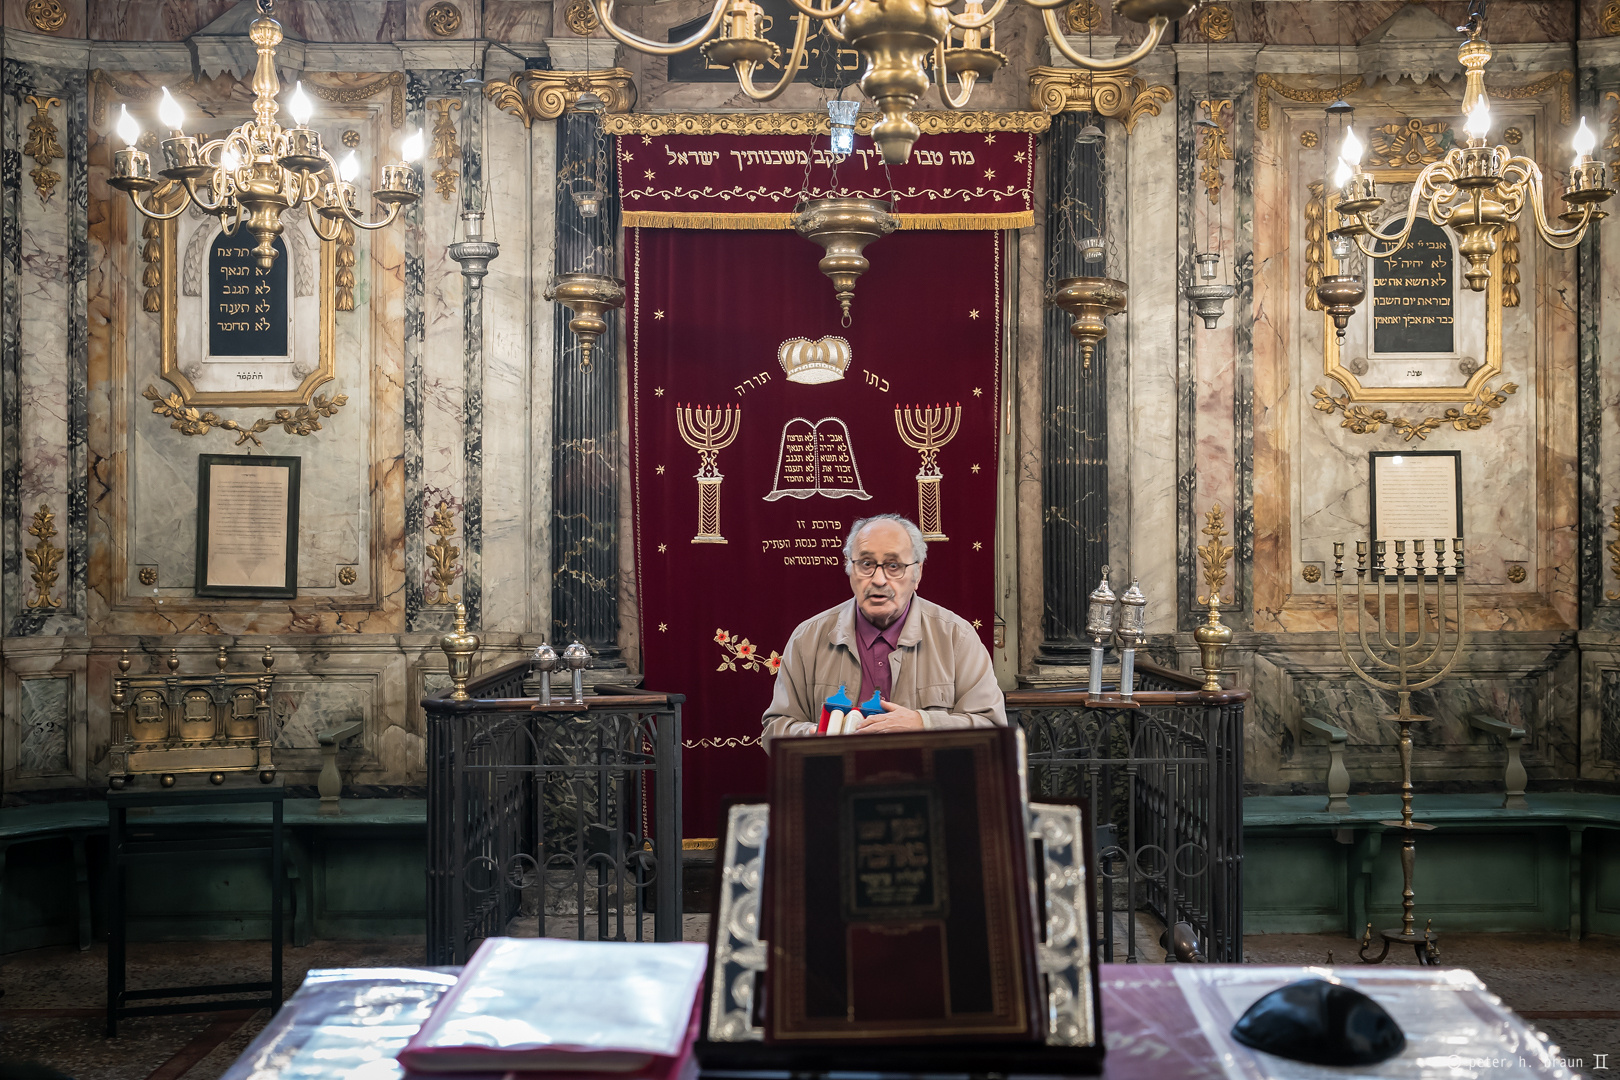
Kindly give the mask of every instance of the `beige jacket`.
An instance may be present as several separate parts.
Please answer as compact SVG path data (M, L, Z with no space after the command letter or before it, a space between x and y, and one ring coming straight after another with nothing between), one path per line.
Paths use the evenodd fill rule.
M1007 726L1003 695L996 681L990 655L970 625L957 614L916 595L890 660L893 702L920 711L927 729ZM857 608L853 598L800 623L785 646L771 704L763 717L763 737L767 750L772 737L815 735L823 702L844 686L852 700L859 693L861 677L855 622Z

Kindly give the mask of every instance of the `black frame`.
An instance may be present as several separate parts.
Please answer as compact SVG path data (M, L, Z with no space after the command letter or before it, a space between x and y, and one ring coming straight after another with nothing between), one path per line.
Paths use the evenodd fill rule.
M198 458L198 497L194 592L198 596L233 598L290 598L297 596L297 577L301 458L294 456L200 454ZM211 468L215 465L233 466L280 467L289 471L288 486L286 561L282 587L212 585L207 582L208 536L211 513Z
M1369 541L1374 544L1380 539L1377 533L1377 467L1379 458L1408 457L1452 457L1454 464L1455 496L1455 529L1447 539L1463 538L1463 506L1461 450L1408 450L1404 451L1369 451L1369 508L1368 531ZM1402 536L1384 538L1392 540L1433 539L1429 537L1418 538Z

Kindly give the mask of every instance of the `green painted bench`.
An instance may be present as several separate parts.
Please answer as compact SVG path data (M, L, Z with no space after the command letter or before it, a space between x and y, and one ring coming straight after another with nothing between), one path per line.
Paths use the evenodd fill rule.
M343 910L324 920L329 936L374 937L376 926L399 933L422 933L425 925L426 800L416 799L341 799L338 814L322 813L320 799L288 799L284 805L284 825L288 838L284 863L294 907L291 928L294 946L308 945L317 930L317 911ZM18 887L7 874L7 851L22 844L66 843L71 848L73 912L78 946L87 950L92 940L91 860L86 846L89 836L104 837L109 823L106 802L82 801L0 809L0 927L4 927L8 892ZM203 809L159 807L129 814L129 828L205 828L269 822L264 806L240 805ZM186 936L197 927L198 882L181 877L131 881L131 900L141 903L140 891L172 891L172 897L145 897L147 909L174 907L173 927L158 919L145 928L148 934ZM211 895L200 899L234 910L263 911L266 904L244 894L253 890L252 880L207 884ZM19 933L0 928L0 953L62 940L63 935L38 926ZM205 928L214 935L252 937L256 928L223 914Z
M1437 930L1566 930L1575 941L1585 932L1620 933L1620 796L1590 793L1531 793L1522 807L1503 808L1503 795L1440 794L1414 796L1414 817L1437 828L1418 838L1414 889L1419 919L1435 918ZM1253 796L1244 800L1245 870L1245 933L1323 932L1342 928L1347 936L1359 938L1367 922L1397 924L1401 886L1397 843L1383 844L1388 829L1378 822L1400 818L1399 795L1350 796L1342 810L1328 811L1321 796Z

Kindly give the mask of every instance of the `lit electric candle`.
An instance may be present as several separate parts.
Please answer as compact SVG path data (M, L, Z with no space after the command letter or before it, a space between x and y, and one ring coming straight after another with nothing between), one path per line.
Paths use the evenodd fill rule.
M1603 162L1591 160L1590 156L1596 145L1595 134L1588 128L1584 115L1580 121L1580 125L1572 140L1575 157L1565 195L1567 201L1575 203L1601 201L1608 193L1607 165Z
M207 167L200 164L197 139L184 134L184 110L164 86L158 112L161 123L172 133L161 145L164 159L164 175L174 178L193 177L206 173Z
M418 128L404 140L401 149L402 164L383 165L381 183L374 196L383 202L407 202L419 197L421 192L421 179L412 163L421 158L424 146L422 130Z
M121 116L115 127L116 133L126 144L126 148L113 153L113 174L109 181L115 186L130 191L151 189L158 183L152 176L150 158L146 153L136 148L141 132L139 125L128 113L127 106L121 106Z

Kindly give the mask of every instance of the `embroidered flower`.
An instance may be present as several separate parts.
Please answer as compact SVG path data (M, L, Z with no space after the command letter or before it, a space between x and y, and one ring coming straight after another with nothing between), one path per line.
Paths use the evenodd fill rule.
M773 676L779 673L782 663L782 658L779 653L773 651L766 662L766 667Z
M730 636L728 632L723 629L717 629L715 637L715 642L724 645L730 641Z

